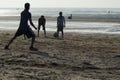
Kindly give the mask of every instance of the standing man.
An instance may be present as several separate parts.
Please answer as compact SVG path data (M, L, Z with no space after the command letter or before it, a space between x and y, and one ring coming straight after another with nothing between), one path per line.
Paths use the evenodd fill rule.
M42 27L42 28L44 31L44 35L46 38L46 31L45 27L46 21L45 17L42 15L38 20L38 38L39 36L39 32L41 25Z
M25 8L24 11L21 12L21 18L19 27L17 31L14 36L5 47L5 49L9 49L10 44L18 37L21 35L23 35L23 34L27 36L27 38L32 38L30 47L28 48L31 50L37 50L37 49L33 47L33 46L35 39L35 35L33 31L28 24L28 20L32 26L37 30L37 29L34 25L32 21L32 17L30 11L29 13L30 5L29 3L25 3L24 8Z
M59 33L61 30L62 34L62 38L64 38L64 34L63 30L65 26L65 19L63 15L62 16L62 12L59 12L59 16L57 18L57 33L59 37Z

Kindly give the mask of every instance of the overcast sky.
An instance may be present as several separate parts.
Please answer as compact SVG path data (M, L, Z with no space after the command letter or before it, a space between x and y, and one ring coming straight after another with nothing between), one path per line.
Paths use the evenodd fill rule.
M120 8L120 0L0 0L0 8L23 8L24 4L24 3L29 2L31 5L31 7L41 7L39 8L44 7L72 7L87 8Z

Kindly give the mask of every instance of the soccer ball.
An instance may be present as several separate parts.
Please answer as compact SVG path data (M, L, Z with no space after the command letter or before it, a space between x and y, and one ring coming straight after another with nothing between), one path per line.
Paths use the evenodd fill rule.
M58 37L58 33L56 32L52 35L56 38Z

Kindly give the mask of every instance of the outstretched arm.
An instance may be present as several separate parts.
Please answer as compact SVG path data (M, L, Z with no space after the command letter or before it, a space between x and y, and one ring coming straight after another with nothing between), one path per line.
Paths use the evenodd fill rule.
M65 17L63 23L64 21L64 27L66 27L66 24Z
M40 19L38 19L38 27L40 27Z
M33 23L31 17L29 20L31 25L37 30L37 29Z
M57 17L57 28L59 24L59 19Z

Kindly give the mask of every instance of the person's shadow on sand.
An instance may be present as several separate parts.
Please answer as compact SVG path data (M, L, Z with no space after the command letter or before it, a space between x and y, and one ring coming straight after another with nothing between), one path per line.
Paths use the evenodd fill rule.
M46 52L36 51L31 51L28 53L34 54L45 57L52 58L59 60L67 60L63 58L61 58L59 57L54 55L52 56L48 55L50 54Z
M51 58L53 56L48 56L50 55L46 52L36 51L30 51L31 54L36 54L40 56L49 57Z

